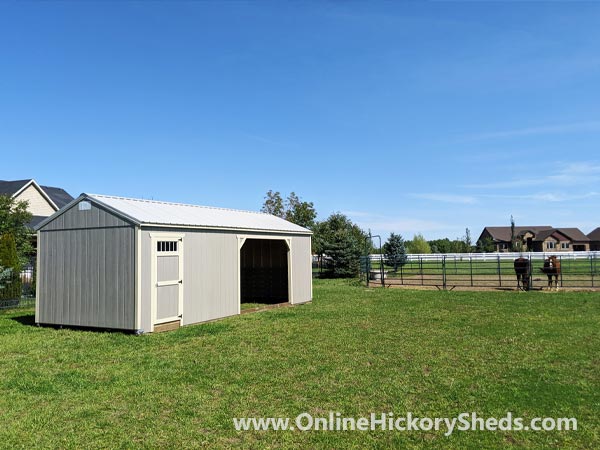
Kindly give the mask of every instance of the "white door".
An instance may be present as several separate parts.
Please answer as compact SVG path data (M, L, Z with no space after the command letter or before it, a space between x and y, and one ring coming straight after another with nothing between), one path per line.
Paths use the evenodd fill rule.
M155 325L170 322L181 320L182 316L183 298L183 238L179 237L153 237L155 263L153 281L154 285L153 308L154 314L153 321Z

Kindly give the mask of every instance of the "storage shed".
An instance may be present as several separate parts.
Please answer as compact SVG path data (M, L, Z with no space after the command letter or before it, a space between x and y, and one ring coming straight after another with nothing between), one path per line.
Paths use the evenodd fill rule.
M90 194L83 194L38 225L38 253L36 323L129 330L140 332L152 332L239 314L243 301L299 304L312 300L311 234L309 230L269 214L210 207Z

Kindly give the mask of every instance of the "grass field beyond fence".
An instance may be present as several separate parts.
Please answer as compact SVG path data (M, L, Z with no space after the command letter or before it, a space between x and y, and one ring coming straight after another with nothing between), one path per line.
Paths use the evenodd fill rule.
M489 253L488 259L472 258L469 254L462 255L430 255L426 258L412 258L404 264L396 268L384 261L386 285L430 286L463 287L518 288L514 266L514 258L496 257ZM595 257L576 259L567 258L561 259L561 271L558 281L559 286L565 288L600 289L600 265L599 258ZM530 263L531 275L531 287L536 290L548 287L547 275L543 272L544 259L535 254ZM374 258L370 264L371 273L378 273L381 269L381 263Z
M509 447L600 448L600 294L589 292L451 292L367 289L353 281L317 280L314 287L314 303L247 314L162 334L135 336L125 334L33 327L33 310L0 311L0 383L2 387L0 441L2 447L198 447L210 445L222 447L322 448L363 447L504 448ZM375 412L412 413L419 416L448 417L472 411L484 417L503 417L508 412L524 417L577 417L578 432L456 432L448 438L441 432L299 432L235 432L231 417L292 417L304 412L323 417L331 410L355 418Z

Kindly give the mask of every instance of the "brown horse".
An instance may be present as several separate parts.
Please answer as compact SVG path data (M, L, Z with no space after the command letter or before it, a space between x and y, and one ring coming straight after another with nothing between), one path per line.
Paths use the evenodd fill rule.
M517 278L517 289L525 290L529 290L530 284L530 278L531 276L529 260L522 257L520 257L514 260L514 268Z
M544 260L544 266L540 270L546 274L548 278L548 289L552 289L552 283L554 277L554 285L557 291L559 278L561 271L561 264L556 256L551 256Z

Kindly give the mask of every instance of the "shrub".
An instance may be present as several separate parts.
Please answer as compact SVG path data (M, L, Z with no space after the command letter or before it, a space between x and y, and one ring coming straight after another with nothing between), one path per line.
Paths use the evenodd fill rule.
M21 294L20 264L17 252L16 243L13 235L9 233L5 233L0 238L0 267L4 269L1 271L0 292L0 300L20 298Z

